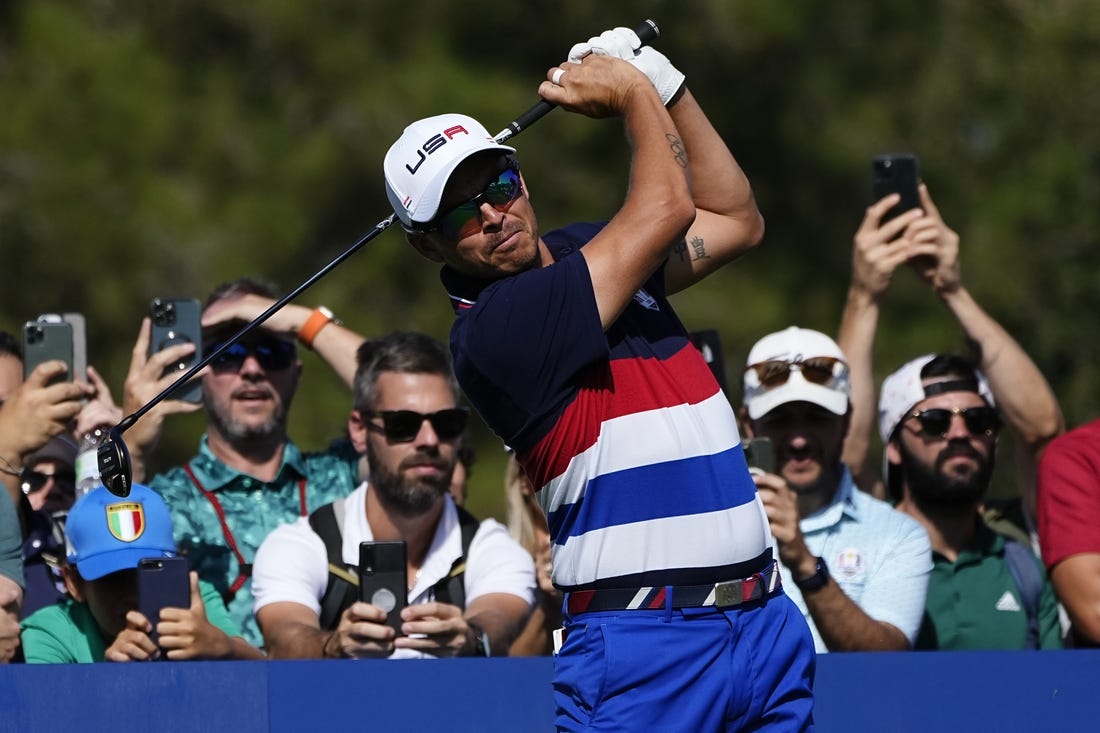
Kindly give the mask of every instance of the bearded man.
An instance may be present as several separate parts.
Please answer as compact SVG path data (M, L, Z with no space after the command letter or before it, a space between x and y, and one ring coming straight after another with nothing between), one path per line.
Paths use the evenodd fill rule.
M348 429L353 446L366 456L371 476L350 495L271 533L257 552L253 573L256 616L272 658L378 658L504 655L532 608L535 583L533 560L500 523L490 519L479 522L454 503L449 489L469 411L458 404L459 392L446 346L423 334L400 332L364 343L359 350ZM403 542L406 560L396 573L404 576L406 588L394 587L392 595L359 597L361 543ZM409 604L393 603L404 594Z

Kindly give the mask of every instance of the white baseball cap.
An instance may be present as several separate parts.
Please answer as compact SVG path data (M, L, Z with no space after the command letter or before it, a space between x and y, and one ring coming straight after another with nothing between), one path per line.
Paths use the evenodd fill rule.
M384 172L387 195L397 216L406 227L429 222L436 217L443 192L449 178L459 164L474 154L485 151L515 152L514 148L499 144L484 126L469 116L451 113L422 119L409 125L398 140L390 147L384 159Z
M800 401L816 404L838 415L847 414L851 387L849 369L842 351L835 341L819 331L792 326L787 329L764 336L750 350L743 375L743 400L750 417L756 420L780 405ZM761 382L756 366L769 362L786 362L796 364L819 357L834 359L831 375L822 383L805 379L801 368L791 369L785 381L770 388Z
M928 390L923 383L921 373L924 367L939 355L927 353L908 362L885 379L882 386L878 406L879 428L883 442L888 442L897 426L912 408L929 396L947 390ZM991 407L995 407L995 401L988 383L981 371L976 369L973 372L976 385L959 384L958 380L949 380L949 384L955 387L952 391L976 391Z

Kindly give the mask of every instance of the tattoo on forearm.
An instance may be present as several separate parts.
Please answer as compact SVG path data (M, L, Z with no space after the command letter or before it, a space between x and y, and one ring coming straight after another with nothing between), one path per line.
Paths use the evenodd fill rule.
M672 247L672 253L682 262L687 259L687 246L685 240L681 239Z
M666 133L666 138L677 162L682 168L687 168L687 155L682 142L676 135Z

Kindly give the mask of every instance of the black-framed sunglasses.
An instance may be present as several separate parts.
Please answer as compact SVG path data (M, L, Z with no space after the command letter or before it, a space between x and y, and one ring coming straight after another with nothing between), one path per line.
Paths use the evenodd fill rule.
M245 342L234 343L214 360L210 366L215 373L238 372L248 356L252 355L265 371L278 371L286 369L292 365L296 358L296 348L292 342L276 338L270 338L249 343ZM211 354L221 344L213 344L203 347Z
M844 364L839 358L821 356L792 360L770 360L749 365L746 370L754 370L761 385L766 389L773 389L788 382L792 370L797 369L807 381L814 384L823 385L827 384L835 375L837 364Z
M982 435L993 436L1001 428L1001 420L995 409L989 406L975 406L967 408L933 408L922 410L914 410L905 417L916 419L919 424L919 434L942 439L946 437L950 429L952 417L959 414L963 419L968 431L975 436Z
M440 440L452 440L458 438L466 428L469 415L468 408L457 407L438 411L434 413L426 414L410 410L362 411L364 417L379 417L382 421L381 429L389 441L397 443L412 442L419 433L423 422L427 420ZM378 427L368 423L369 426Z
M500 212L507 211L522 193L522 184L520 179L518 162L509 157L503 170L496 174L479 194L438 215L431 221L422 226L416 226L413 231L424 232L437 231L448 239L456 241L476 233L480 228L481 219L480 210L482 203L488 203Z
M53 474L49 474L25 469L20 476L22 494L28 495L40 491L52 478L60 490L72 492L75 488L75 471L59 471Z

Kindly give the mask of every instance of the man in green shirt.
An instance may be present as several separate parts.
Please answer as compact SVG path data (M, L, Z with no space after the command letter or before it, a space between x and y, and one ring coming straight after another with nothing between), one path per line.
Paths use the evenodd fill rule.
M100 487L78 500L69 513L66 529L70 550L63 574L71 597L62 603L41 608L23 621L22 640L27 663L72 663L110 661L140 661L165 657L171 660L204 659L261 659L263 654L245 641L230 618L216 590L190 573L190 607L162 609L156 626L137 609L138 564L141 559L176 557L170 513L162 499L149 488L136 483L130 495L122 500ZM155 630L159 638L155 643L149 634Z
M1049 579L1031 548L995 533L983 523L980 512L993 472L997 436L1002 424L989 383L972 362L956 355L924 355L905 364L884 381L879 402L880 431L885 445L887 485L901 497L897 508L913 517L926 528L932 545L934 566L929 582L925 613L914 649L1046 649L1062 647L1057 605Z
M146 483L164 498L172 512L177 544L201 578L213 584L221 594L234 620L249 642L259 647L264 642L253 614L251 567L257 548L271 531L351 493L360 483L359 456L347 441L339 441L326 451L305 453L289 439L287 417L304 368L294 342L316 353L350 387L356 368L356 352L364 337L342 326L327 309L290 304L284 307L211 364L202 380L202 406L178 399L166 400L136 423L126 434L136 481L145 480L145 462L159 438L165 415L205 409L207 424L197 455L186 463L149 477ZM220 285L208 298L202 314L205 354L275 303L273 287L249 277ZM191 344L171 346L146 358L151 330L146 319L136 344L124 396L124 409L128 415L169 385L176 374L164 370L194 351Z

